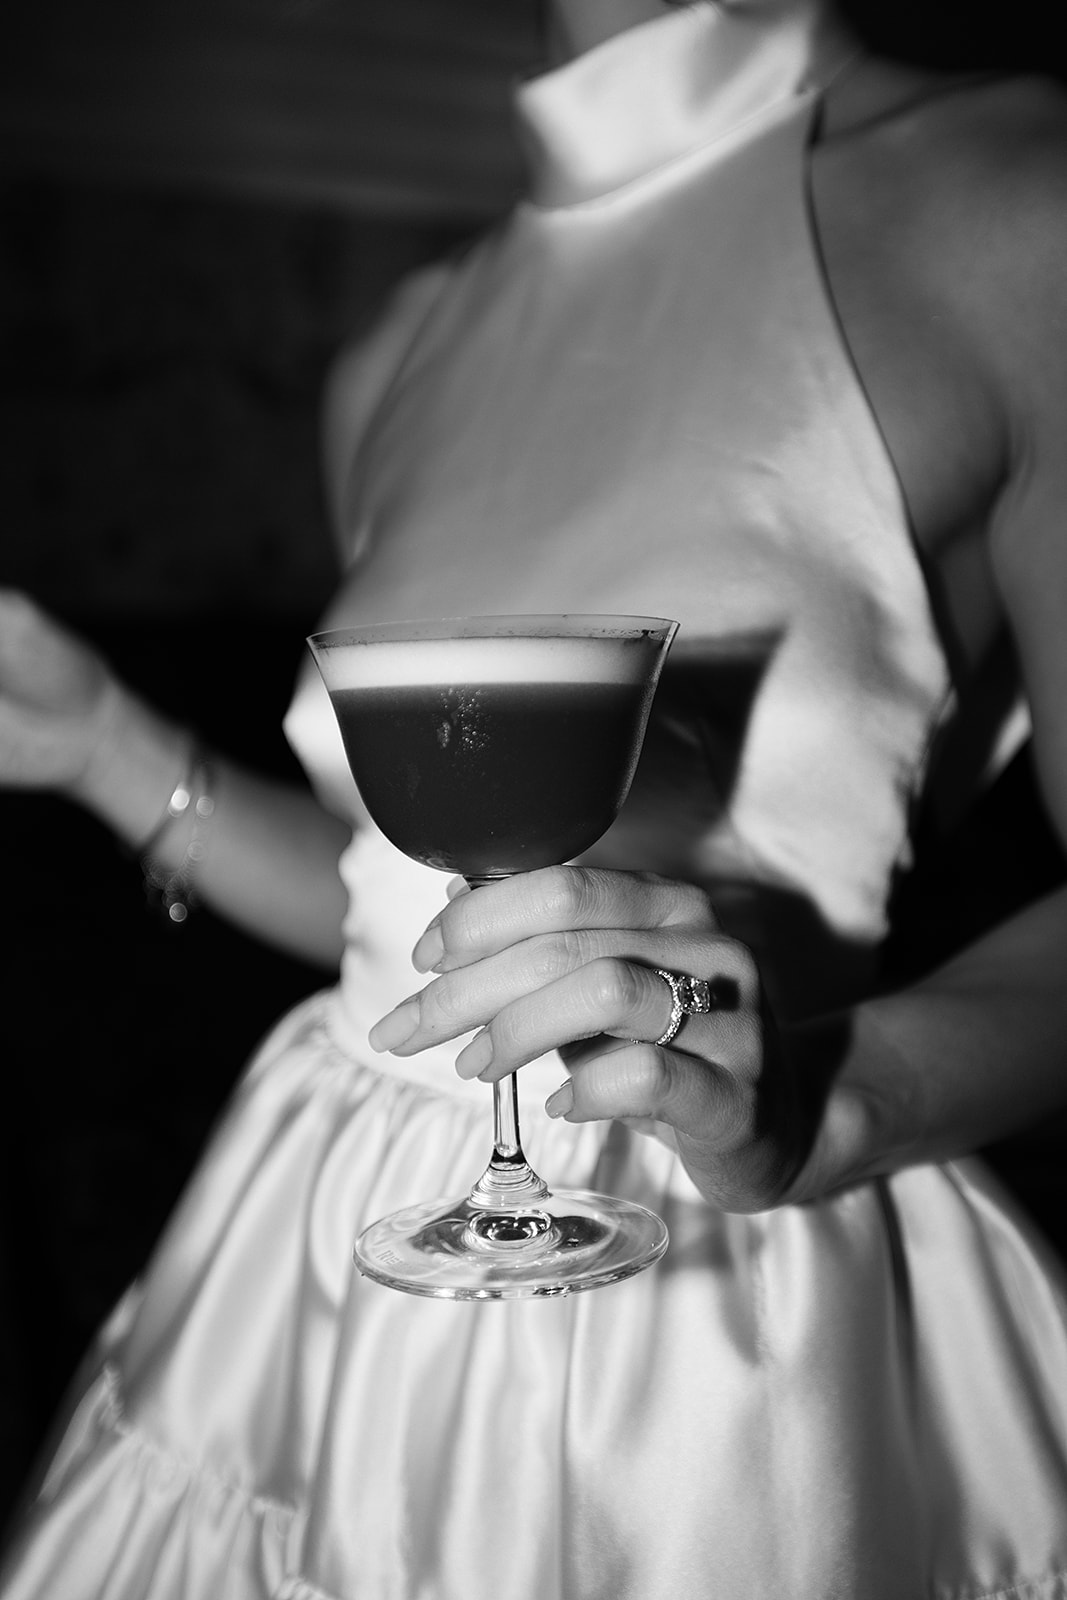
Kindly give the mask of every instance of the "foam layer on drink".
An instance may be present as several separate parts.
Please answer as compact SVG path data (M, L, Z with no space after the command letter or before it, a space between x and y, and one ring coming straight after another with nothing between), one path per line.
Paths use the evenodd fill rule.
M655 639L634 639L608 635L593 637L523 637L465 638L341 643L318 650L317 659L326 687L332 691L366 688L392 688L465 684L582 683L628 684L642 680L660 647Z

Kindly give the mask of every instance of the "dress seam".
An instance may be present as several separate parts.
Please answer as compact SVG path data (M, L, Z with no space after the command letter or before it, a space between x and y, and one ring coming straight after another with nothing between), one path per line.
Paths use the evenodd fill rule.
M258 1516L276 1512L293 1519L304 1515L301 1507L294 1502L253 1489L238 1479L228 1477L205 1462L191 1457L161 1440L148 1428L130 1418L123 1401L123 1386L119 1368L112 1362L106 1362L101 1369L100 1377L106 1389L104 1407L99 1424L121 1438L127 1438L145 1446L187 1477L207 1487L219 1488L243 1502Z
M124 1404L121 1374L115 1363L107 1362L101 1367L100 1378L106 1390L99 1426L119 1438L128 1440L151 1451L156 1457L184 1475L189 1485L197 1484L208 1490L219 1489L240 1503L260 1524L272 1516L290 1527L305 1515L305 1510L294 1502L256 1490L165 1444L147 1427L131 1419ZM290 1568L271 1592L271 1600L341 1600L340 1596L311 1581L298 1570Z

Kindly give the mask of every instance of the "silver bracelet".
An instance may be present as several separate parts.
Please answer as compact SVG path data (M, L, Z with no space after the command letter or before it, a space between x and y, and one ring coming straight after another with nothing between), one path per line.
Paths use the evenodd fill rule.
M160 822L142 847L140 854L146 894L150 904L159 908L172 923L183 924L197 901L192 886L196 870L205 856L207 831L215 809L212 769L204 753L195 744L191 749L186 769L173 790ZM169 869L155 859L155 851L172 824L187 815L192 809L192 827L184 853L176 867Z

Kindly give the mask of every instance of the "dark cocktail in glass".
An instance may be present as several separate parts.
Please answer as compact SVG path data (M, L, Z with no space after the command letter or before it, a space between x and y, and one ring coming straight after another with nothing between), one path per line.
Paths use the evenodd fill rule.
M466 877L472 885L572 859L592 846L613 822L629 790L656 685L677 624L663 619L603 616L507 616L389 625L316 634L309 642L337 716L350 766L367 810L390 841L416 861ZM368 1228L356 1243L356 1264L370 1277L409 1292L447 1298L500 1298L559 1294L619 1280L650 1264L666 1249L667 1233L658 1216L630 1202L586 1192L550 1191L525 1160L519 1140L515 1075L494 1084L496 1137L491 1163L468 1196L415 1205Z

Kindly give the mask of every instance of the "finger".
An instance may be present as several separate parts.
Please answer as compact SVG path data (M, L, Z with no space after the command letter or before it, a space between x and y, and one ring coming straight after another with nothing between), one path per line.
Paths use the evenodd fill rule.
M456 1069L461 1076L493 1081L551 1050L602 1034L628 1040L658 1040L669 1026L673 1009L672 990L651 966L614 956L601 956L555 982L536 989L501 1007L474 1041L457 1056ZM750 1015L759 994L747 950L719 935L705 942L704 959L711 948L716 971L731 980L737 992L736 1015ZM718 1047L717 1013L686 1017L683 1049L714 1058Z
M717 1059L702 1059L678 1050L641 1044L592 1053L574 1072L569 1082L549 1096L545 1106L550 1115L575 1123L614 1119L642 1129L663 1123L674 1128L678 1153L699 1191L712 1203L731 1211L754 1212L778 1205L793 1188L808 1153L808 1143L794 1114L793 1136L784 1140L767 1132L767 1121L758 1081L763 1045L759 1020L752 1012L740 1011L718 1015L714 1024L720 1035Z
M457 895L427 929L414 948L412 961L418 971L444 972L507 948L520 940L547 933L586 928L665 928L687 923L713 930L717 925L707 895L697 887L644 874L575 867L548 867L482 886L474 892Z
M735 1076L717 1063L647 1044L629 1044L593 1053L572 1071L569 1096L557 1089L546 1104L550 1114L572 1123L621 1119L667 1123L710 1148L730 1147L744 1121L748 1095ZM734 1015L719 1020L722 1034L747 1032L746 1020ZM733 1056L742 1049L742 1040L722 1038L721 1054Z
M573 1042L559 1047L558 1053L570 1073L574 1073L587 1062L599 1056L630 1048L635 1041L607 1035L597 1035L588 1039Z
M603 956L624 958L651 970L662 965L695 974L716 969L716 948L722 938L685 929L665 933L626 929L582 930L540 936L438 977L376 1024L369 1037L373 1048L407 1056L482 1026L511 1004L557 982ZM661 980L660 1010L665 1002L669 1018L672 997L668 986Z

